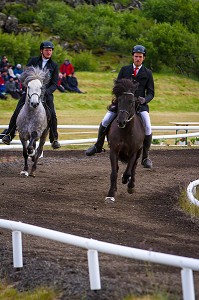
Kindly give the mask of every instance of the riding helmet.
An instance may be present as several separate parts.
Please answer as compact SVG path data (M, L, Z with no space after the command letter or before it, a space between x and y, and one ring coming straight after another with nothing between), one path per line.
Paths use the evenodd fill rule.
M132 50L132 54L137 53L142 53L145 57L146 55L146 48L144 46L140 45L135 45L137 46L134 46Z
M54 46L52 42L48 41L43 41L45 42L42 42L40 46L40 50L42 50L44 48L51 48L53 51L54 47Z

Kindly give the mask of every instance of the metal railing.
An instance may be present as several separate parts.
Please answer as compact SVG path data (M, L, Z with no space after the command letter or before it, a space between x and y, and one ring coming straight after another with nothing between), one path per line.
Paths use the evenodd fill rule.
M152 131L158 131L183 130L187 131L185 133L168 135L153 135L153 140L160 139L172 139L192 137L199 137L199 126L152 126ZM62 146L66 145L75 144L82 144L95 143L97 139L98 138L87 138L85 139L79 139L61 140L59 141ZM73 129L71 130L78 129L92 129L96 130L100 126L94 125L58 125L58 129ZM0 145L0 149L18 149L22 148L22 147L20 140L16 140L16 139L12 141L10 145L3 145L5 144ZM8 125L0 125L0 129L4 129L8 128ZM46 141L45 146L51 146L50 142ZM187 133L189 130L193 131L197 132ZM79 135L82 132L78 132ZM1 140L0 138L0 142L1 144Z

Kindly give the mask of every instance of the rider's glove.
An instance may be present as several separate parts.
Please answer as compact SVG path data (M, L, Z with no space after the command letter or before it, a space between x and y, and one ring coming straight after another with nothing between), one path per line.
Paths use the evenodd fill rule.
M145 104L146 102L145 98L144 97L140 97L139 95L138 99L140 103L141 104Z

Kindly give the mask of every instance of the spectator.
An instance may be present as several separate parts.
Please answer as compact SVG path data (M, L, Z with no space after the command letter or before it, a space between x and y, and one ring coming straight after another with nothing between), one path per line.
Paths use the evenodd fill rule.
M9 77L8 70L7 66L3 68L1 72L2 76L2 79L3 77L5 84L8 80L9 82Z
M59 76L57 89L61 92L67 92L67 91L62 84L62 80L63 76L62 73L59 73Z
M64 63L60 66L60 71L63 75L65 77L73 74L74 72L74 68L73 66L68 59L65 59Z
M19 98L20 100L20 94L16 86L16 84L14 79L11 75L10 80L5 83L6 93L10 94L13 98L18 100Z
M9 63L7 58L6 55L3 55L1 60L0 63L0 72L3 72L1 71L5 68L3 67L8 67Z
M6 100L7 98L7 96L5 94L5 82L0 72L0 99L2 99Z
M75 92L84 94L87 92L82 92L78 87L78 81L74 73L72 75L67 77L67 81L68 83L69 89L71 92Z
M21 64L17 64L15 68L14 69L14 75L18 78L20 78L20 76L23 71Z
M13 66L12 65L8 65L8 73L9 77L11 77L15 78L15 75L13 70Z

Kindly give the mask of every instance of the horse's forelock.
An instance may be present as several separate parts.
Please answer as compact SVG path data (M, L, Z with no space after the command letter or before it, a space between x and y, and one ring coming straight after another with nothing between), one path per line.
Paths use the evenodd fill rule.
M38 67L36 67L30 66L25 69L21 75L20 78L21 83L26 87L27 87L29 82L36 79L40 80L42 83L42 84L46 85L48 83L49 79L49 72L48 70L44 71Z
M117 98L120 96L125 92L130 92L134 93L134 92L136 89L138 85L138 83L131 81L133 80L127 79L119 79L121 80L116 80L112 91L113 95Z

